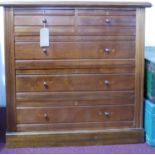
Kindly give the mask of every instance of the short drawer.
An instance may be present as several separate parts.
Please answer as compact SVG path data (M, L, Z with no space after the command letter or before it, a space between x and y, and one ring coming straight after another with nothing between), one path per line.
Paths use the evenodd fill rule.
M25 108L17 108L17 123L20 124L26 124L30 123L35 124L48 123L71 123L90 122L95 122L114 121L129 121L133 120L134 115L134 109L132 105L128 105L126 106L98 106L70 107L51 107L33 108L29 107Z
M15 45L15 58L19 60L22 59L72 59L120 59L135 58L135 42L133 41L115 41L93 42L81 42L77 41L79 42L51 42L49 47L47 48L41 48L39 43L31 42L32 43L26 42L25 43L17 42Z
M114 90L133 90L135 86L134 78L134 74L125 74L127 75L122 74L118 75L90 74L77 74L71 75L73 74L69 74L67 75L17 75L16 78L16 90L19 92L27 92L31 91L35 92L44 91L46 92L51 91L95 91Z
M30 15L17 15L19 16L14 16L14 25L17 26L43 26L45 22L46 26L68 26L66 25L70 26L76 24L74 23L75 19L74 21L74 16L38 16L32 15L34 16Z
M91 26L95 25L98 26L135 26L136 24L136 16L79 16L78 19L77 23L79 24L77 25L84 26L88 26L86 25Z
M19 11L21 10L15 11L14 20L14 25L17 26L41 26L46 20L46 25L49 26L51 25L56 26L60 26L65 25L63 26L72 25L86 26L86 25L90 26L94 25L107 26L135 26L136 22L136 19L135 12L129 11L118 11L104 10L106 9L100 10L81 10L77 10L77 14L76 14L74 9L72 10L34 10L30 10L26 9L28 10ZM92 11L91 13L89 12Z

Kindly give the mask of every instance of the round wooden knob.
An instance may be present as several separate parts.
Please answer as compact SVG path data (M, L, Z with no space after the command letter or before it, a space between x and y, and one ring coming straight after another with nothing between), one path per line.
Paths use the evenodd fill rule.
M48 82L46 81L44 81L43 84L46 89L48 89Z
M44 54L47 54L47 49L46 48L42 48L44 49L42 50Z
M110 53L111 49L110 51L110 48L106 48L103 50L107 53Z
M105 21L106 23L110 23L110 19L108 18L106 18Z
M107 118L110 114L109 112L104 112L104 114Z
M104 80L104 83L107 87L109 85L109 81L108 80Z
M45 24L47 23L47 19L45 18L41 21Z
M44 113L44 117L47 121L48 117L48 114L46 113Z

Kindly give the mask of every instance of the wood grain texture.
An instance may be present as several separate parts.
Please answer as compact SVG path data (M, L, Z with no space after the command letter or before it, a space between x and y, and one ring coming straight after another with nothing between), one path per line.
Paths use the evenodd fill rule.
M136 77L135 82L136 87L135 96L136 97L135 104L135 121L136 127L143 127L143 100L144 92L143 94L144 82L144 48L145 30L145 10L143 9L137 9L137 24L136 31L137 35L136 36L136 60L137 58L136 65Z
M50 35L55 36L67 36L65 35L73 36L77 35L84 36L86 35L91 36L93 35L98 36L102 35L100 36L117 35L121 36L123 35L128 36L128 35L132 36L131 35L135 36L136 32L134 27L116 27L112 28L109 26L105 26L103 30L103 26L78 26L77 29L73 26L62 26L58 25L60 26L48 26ZM40 29L44 26L16 26L14 27L15 35L18 36L24 35L27 36L38 36L40 31Z
M105 60L107 59L81 59L77 60L75 59L72 59L68 60L16 60L15 63L15 68L18 69L54 69L52 68L59 69L67 69L65 68L76 69L93 68L104 68L108 67L121 68L122 66L125 67L135 66L135 60L133 59L118 59L114 61L113 59Z
M133 105L123 105L119 106L115 105L117 106L82 106L66 107L68 106L62 107L36 107L18 107L17 110L17 123L20 124L35 124L54 123L74 123L93 122L97 122L116 121L132 121L134 117L133 115L134 109L133 110Z
M108 7L77 7L68 7L70 8L64 7L34 7L28 6L30 7L15 7L14 10L14 15L35 15L33 16L44 15L61 16L71 16L75 15L75 11L76 12L78 16L131 16L136 15L136 8L122 8L118 7L114 8Z
M77 75L79 74L75 74L73 75L40 75L42 76L36 75L17 75L16 78L16 91L19 92L41 92L56 91L54 92L63 91L108 91L112 90L113 91L130 90L134 90L135 87L134 82L135 84L134 75L133 75L128 74L124 75L119 74L119 75L95 74L85 74Z
M119 105L126 104L134 104L134 91L99 91L97 92L43 92L45 93L41 92L20 92L16 93L16 99L18 108L19 107L37 107L42 106L40 107L47 106L76 106L81 105L85 106L92 105L117 105L119 102Z
M76 20L77 24L77 25L82 26L95 26L93 25L100 26L135 26L135 16L77 16ZM26 16L20 15L14 17L14 25L19 26L35 26L40 25L38 26L43 26L43 24L42 20L45 18L47 21L46 26L57 25L61 26L73 25L75 24L75 20L74 16L46 16L48 15L40 16L30 16L24 15ZM107 18L109 21L110 22L106 22Z
M87 1L74 1L76 2L68 1L46 1L42 2L42 1L35 3L37 2L32 2L28 1L30 2L24 1L21 2L17 1L4 1L6 2L1 2L0 5L5 6L52 6L56 7L57 6L61 6L65 7L65 6L69 7L72 6L76 7L74 6L81 7L93 7L91 6L99 7L103 6L108 7L133 7L131 8L136 7L150 7L152 6L151 3L145 2L128 2L130 1L123 2L109 1L111 2L103 1L92 1L88 3Z
M135 73L135 67L133 62L133 65L128 64L124 65L120 65L119 67L119 65L115 67L115 66L108 64L105 69L104 65L100 67L96 68L79 68L81 69L77 68L76 69L72 68L60 68L54 69L56 68L46 70L45 68L45 70L37 69L38 70L30 69L26 70L20 69L21 70L16 70L16 75L25 75L23 74L27 75L31 74L32 75L46 75L50 74L52 75L57 74L61 75L66 74L113 74L117 73L121 74L128 73Z
M69 145L73 146L78 145L95 145L112 144L116 143L114 144L139 143L143 143L144 141L144 133L143 129L113 129L109 130L87 130L79 131L81 130L71 131L65 131L47 132L37 132L33 133L33 132L7 133L6 141L7 145L7 147L26 147L53 146L65 146Z
M47 132L52 130L53 131L66 131L70 129L75 130L87 130L108 129L115 129L128 128L132 128L136 127L133 125L136 124L132 121L114 121L108 122L110 121L106 121L104 122L93 122L75 123L52 123L44 124L17 124L17 131L20 132L24 132L43 131L47 131Z
M16 147L29 146L73 145L110 144L144 142L144 133L142 124L143 76L144 58L143 54L144 48L144 21L145 7L150 7L151 3L111 2L70 2L45 2L36 3L32 2L6 2L0 5L5 5L6 45L6 66L7 96L8 122L7 145ZM46 25L49 29L50 33L50 47L44 49L39 47L39 35L40 30L44 25L42 21L45 17L47 21Z
M15 94L15 86L13 83L15 82L15 78L14 61L14 45L13 28L13 9L11 8L5 8L5 61L6 65L5 69L6 85L6 94L7 112L7 131L16 131L16 111Z
M102 35L104 36L49 36L50 43L51 42L81 42L79 41L84 42L82 41L89 42L96 42L96 41L98 42L111 41L109 42L114 41L112 42L117 41L135 41L135 36L108 36ZM40 41L40 37L39 34L35 36L26 36L18 35L20 36L16 35L15 38L15 43L18 43L16 44L23 42L27 43L28 42L38 42Z
M35 59L51 59L49 60L56 59L128 59L126 58L134 59L135 57L135 42L133 41L119 41L119 40L114 42L114 41L95 42L51 42L49 47L47 48L41 48L39 42L21 43L16 43L15 46L15 58L19 60L26 59L34 60Z

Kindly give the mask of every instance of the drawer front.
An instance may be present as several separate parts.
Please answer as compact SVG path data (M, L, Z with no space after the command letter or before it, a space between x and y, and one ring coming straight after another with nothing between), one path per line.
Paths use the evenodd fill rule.
M103 36L111 35L116 36L126 36L130 35L131 36L135 36L136 32L136 29L133 27L117 27L105 26L107 27L99 26L76 26L78 27L72 26L49 26L49 32L52 37L54 35L59 36L74 36L78 35L83 36L87 35L90 36L94 35ZM28 36L32 36L41 34L40 33L40 29L44 26L15 26L14 28L15 36L23 36L21 35Z
M67 26L67 25L69 26L74 25L74 20L75 22L74 16L28 16L18 15L20 16L15 16L14 19L14 25L17 26L42 26L45 24L43 23L46 18L46 26Z
M33 91L45 91L43 92L52 91L95 91L114 90L133 90L134 88L134 75L130 74L124 75L108 75L100 74L96 75L90 74L86 74L80 75L76 74L74 75L26 75L17 75L16 78L16 89L18 92Z
M16 105L19 107L35 107L54 106L87 106L106 105L117 105L119 102L119 105L125 105L134 104L135 97L134 92L135 91L98 91L92 92L94 91L91 91L87 92L20 92L16 93Z
M52 42L48 48L41 48L39 43L16 43L15 48L15 58L18 59L94 59L115 59L119 59L134 58L135 56L135 42L133 41L105 41L103 42L56 42Z
M77 70L80 69L95 69L97 68L102 70L103 72L105 69L106 73L110 72L111 73L118 72L116 73L120 73L119 70L123 69L127 70L124 72L130 73L128 72L131 68L133 72L134 68L135 70L135 60L130 60L124 59L126 60L120 59L116 59L115 61L110 59L108 60L104 59L87 59L87 61L84 59L74 59L70 60L17 60L15 61L15 65L16 69L38 69L36 70L43 69L74 69L75 72L77 68ZM111 71L115 71L113 72ZM78 71L77 72L78 74Z
M137 16L80 16L79 15L78 20L77 22L79 26L94 26L92 25L101 26L135 26L136 24L136 19L135 17Z
M136 12L135 9L124 9L120 10L120 8L86 8L88 9L74 8L75 7L69 9L57 8L39 8L21 9L15 8L14 11L14 28L15 34L16 36L23 35L39 35L40 28L44 27L43 26L43 20L46 19L46 24L50 31L50 35L63 35L61 36L72 35L76 36L79 35L100 35L98 36L105 35L116 35L120 36L125 35L135 35L136 16Z
M17 26L42 26L43 24L44 19L46 19L46 25L49 26L53 25L54 26L61 26L61 25L65 26L69 25L71 26L75 25L75 23L79 26L91 26L95 25L104 26L135 26L136 20L135 21L135 16L80 16L75 19L75 17L73 16L28 16L18 15L20 16L15 16L14 21L14 25ZM78 21L75 21L76 20Z
M61 43L66 42L70 42L68 43L74 42L78 43L79 41L81 43L86 42L84 43L91 42L100 42L104 43L102 42L106 41L114 42L118 41L116 42L125 41L130 42L134 41L135 43L135 36L50 36L49 38L50 42L57 42ZM26 42L24 43L29 43L33 42L33 43L37 42L36 43L40 41L40 36L36 35L37 36L15 36L15 42L17 43L21 43Z
M100 7L94 8L96 7L91 7L83 8L85 7L79 8L81 7L77 8L71 7L70 8L56 7L40 8L42 7L36 8L38 7L30 7L29 5L29 8L25 7L27 8L21 7L23 8L15 7L14 10L14 15L33 15L31 16L38 15L47 15L68 16L70 15L71 16L75 15L75 9L78 16L108 16L106 15L115 16L131 16L136 15L136 9L134 8L118 8L102 7L98 8Z
M17 123L20 124L26 124L30 123L34 124L47 123L71 123L90 122L95 122L114 121L129 121L133 120L134 109L133 106L107 106L89 107L85 106L85 107L53 107L31 108L17 108Z

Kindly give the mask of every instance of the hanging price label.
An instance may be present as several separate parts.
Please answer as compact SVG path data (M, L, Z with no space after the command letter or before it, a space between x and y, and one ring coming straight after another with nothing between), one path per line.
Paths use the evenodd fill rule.
M40 47L49 47L49 29L44 27L45 28L40 29Z

